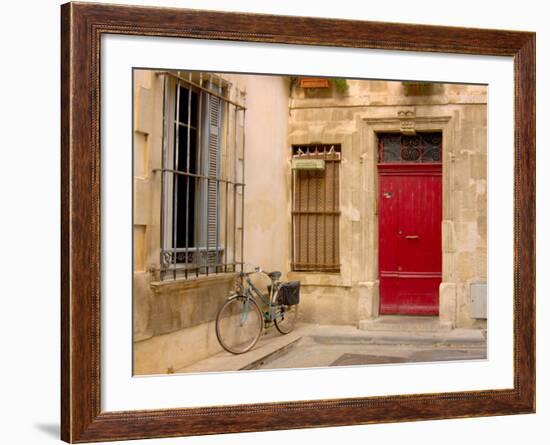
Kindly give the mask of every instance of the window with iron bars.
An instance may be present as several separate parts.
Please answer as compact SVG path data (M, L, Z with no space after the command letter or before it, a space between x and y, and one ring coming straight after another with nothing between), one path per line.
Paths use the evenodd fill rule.
M316 144L314 145L296 145L292 147L293 162L292 187L292 213L293 251L292 270L297 271L322 272L340 272L339 249L339 231L340 209L339 201L341 149L340 144Z
M244 107L229 99L229 83L217 75L209 73L187 72L164 72L164 135L163 140L161 202L161 279L178 279L218 273L235 272L242 263L242 250L244 233L242 205L244 194Z

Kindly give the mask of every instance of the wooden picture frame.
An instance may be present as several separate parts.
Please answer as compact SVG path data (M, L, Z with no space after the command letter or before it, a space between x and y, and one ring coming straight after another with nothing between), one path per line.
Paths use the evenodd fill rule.
M61 111L61 195L62 199L61 278L61 438L70 443L315 427L528 413L535 412L535 33L313 18L95 4L69 3L61 6ZM100 38L105 34L178 37L257 42L505 56L513 57L515 77L514 180L514 385L512 389L271 403L123 412L102 412L100 402L100 199Z

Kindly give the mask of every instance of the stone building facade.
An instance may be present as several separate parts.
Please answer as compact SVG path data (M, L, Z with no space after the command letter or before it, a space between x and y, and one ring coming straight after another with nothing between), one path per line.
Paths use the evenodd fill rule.
M290 104L289 144L334 143L341 144L342 155L341 210L341 272L337 274L314 274L292 273L290 278L301 280L304 285L304 297L301 312L305 320L314 322L355 324L378 318L380 302L378 260L379 256L377 138L378 133L402 133L412 127L416 132L437 131L442 132L442 212L441 233L442 277L439 293L439 317L441 322L460 327L482 326L485 322L470 315L470 284L486 283L487 255L486 211L487 131L486 87L445 84L420 85L395 82L348 80L348 89L343 95L334 91L327 97L317 97L298 87L294 88Z
M441 138L440 175L441 179L440 264L435 318L445 327L484 327L483 290L487 272L486 195L487 159L487 119L486 86L434 84L355 80L347 80L343 90L334 82L311 89L294 77L218 74L207 84L208 75L180 72L169 75L150 70L134 71L134 371L135 375L173 372L220 351L213 324L217 310L233 286L238 262L260 265L264 270L280 270L286 280L301 280L302 288L299 318L304 323L353 325L367 330L381 315L379 200L380 134L439 134ZM178 76L242 106L242 113L229 105L221 112L216 176L232 179L246 185L234 187L234 194L220 182L215 201L217 208L215 263L192 273L175 272L165 265L168 231L165 207L174 204L174 188L167 200L167 177L172 178L166 163L167 144L177 145L166 122L170 102L166 91L174 91ZM292 161L312 146L327 151L325 176L332 160L336 160L330 188L335 197L323 223L314 226L317 240L330 236L335 266L303 269L297 259L300 243L297 222L297 172ZM179 248L170 258L183 257L189 263L189 249ZM200 109L198 122L188 128L207 130ZM472 302L474 286L482 287L481 301ZM205 191L205 221L209 221L208 200L212 196ZM199 256L200 234L193 228L198 243L191 248ZM195 90L199 95L207 92L190 86L189 98ZM317 203L328 198L316 194ZM196 104L184 103L190 112ZM322 241L325 258L328 242ZM187 224L184 232L191 237ZM193 189L200 203L200 193Z
M192 86L191 91L203 94L196 113L206 117L207 90L216 91L230 101L219 113L218 170L214 175L234 181L227 190L224 183L219 183L218 210L208 214L208 202L203 223L214 213L218 214L218 236L214 243L224 250L227 267L217 269L212 266L196 271L190 270L186 277L181 269L175 277L170 269L162 273L166 247L171 247L167 234L171 231L163 208L166 204L167 187L162 181L173 181L174 175L162 172L163 167L173 167L165 158L171 144L176 145L170 126L165 123L176 118L173 114L177 77L152 70L134 70L134 253L133 302L134 373L140 375L172 372L220 351L214 328L214 322L217 311L234 286L235 270L239 270L238 262L257 264L267 270L281 269L285 275L288 271L289 244L288 219L289 204L287 140L289 79L281 77L270 77L173 72L180 80L182 88L188 86L187 80L205 87L202 91ZM246 149L246 173L243 181L244 156L243 147L246 142L246 147L260 147L256 150ZM245 182L247 199L242 200L242 188L233 186L235 182ZM202 178L201 183L203 190L210 189L214 182ZM211 124L202 122L202 140L206 140L205 131ZM233 103L246 107L246 119L241 110L237 112ZM208 240L198 240L194 245L213 243L207 235ZM186 106L181 106L180 115L187 115ZM195 171L204 171L205 161ZM178 254L184 255L186 248L180 248ZM185 192L178 199L189 199ZM180 92L182 101L187 93ZM243 215L246 229L243 235ZM212 197L210 191L206 200Z

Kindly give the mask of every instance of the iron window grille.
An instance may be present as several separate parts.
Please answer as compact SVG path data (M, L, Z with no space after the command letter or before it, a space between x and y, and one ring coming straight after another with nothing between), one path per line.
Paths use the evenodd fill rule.
M245 107L229 98L230 84L220 76L212 73L188 72L167 72L159 73L164 76L164 114L162 168L154 171L161 171L161 230L160 275L161 280L195 277L212 274L234 272L243 267L244 223L244 190L245 142L244 133Z
M340 206L339 202L341 149L340 144L315 144L313 145L296 145L292 147L292 154L293 160L324 160L324 166L323 170L305 169L307 170L294 169L292 175L292 270L297 271L320 272L340 272L339 251L339 234Z
M378 135L379 144L378 157L378 163L441 163L442 140L442 136L441 132L425 132L414 135L405 135L393 133L384 133Z

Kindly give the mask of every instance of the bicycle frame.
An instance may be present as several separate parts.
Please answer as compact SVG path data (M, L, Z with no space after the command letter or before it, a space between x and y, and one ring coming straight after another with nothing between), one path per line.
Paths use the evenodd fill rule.
M263 304L267 306L268 312L263 313L265 322L272 322L281 315L280 309L281 305L273 302L273 295L277 292L279 287L278 283L271 280L272 284L271 292L267 294L262 293L252 282L248 274L245 278L247 285L245 290L245 294L247 298L251 298L255 300L259 299ZM244 310L248 311L248 305Z

